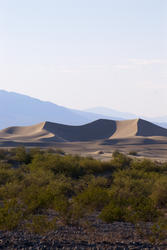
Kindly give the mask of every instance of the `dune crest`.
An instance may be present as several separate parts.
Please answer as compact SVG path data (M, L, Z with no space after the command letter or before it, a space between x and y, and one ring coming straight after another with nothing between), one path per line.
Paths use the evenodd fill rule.
M116 129L115 133L108 139L117 138L122 138L135 136L137 133L137 127L138 119L134 119L134 120L116 121Z
M42 122L36 125L28 126L24 126L18 127L20 126L11 127L4 129L0 131L0 140L4 139L13 140L20 140L22 141L27 140L25 141L33 140L31 141L37 140L37 141L44 138L49 138L55 136L51 133L50 133L44 129L45 123L46 122Z
M159 136L167 136L167 129L163 128L145 120L141 119L132 119L134 120L116 121L116 129L115 133L108 139L119 138L126 138L140 136L146 137Z
M50 142L75 142L103 140L109 140L123 138L156 137L160 136L163 137L167 137L167 129L158 126L154 124L144 120L138 119L119 121L101 119L84 125L78 126L72 126L55 123L49 122L43 122L36 125L23 127L11 127L4 129L0 131L0 142L6 141L29 142L43 142L41 143Z

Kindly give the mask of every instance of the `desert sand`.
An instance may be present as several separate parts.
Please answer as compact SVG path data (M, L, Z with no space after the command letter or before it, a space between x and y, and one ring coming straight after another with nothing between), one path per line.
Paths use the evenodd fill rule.
M146 157L158 159L167 159L167 129L158 126L145 120L139 119L119 121L101 119L81 126L71 126L49 122L43 122L36 125L24 127L10 127L0 131L0 147L9 147L21 145L33 147L33 146L62 148L65 152L73 154L80 154L86 156L92 156L96 158L105 159L110 158L114 150L118 150L127 154L131 151L135 151L138 153L138 157Z

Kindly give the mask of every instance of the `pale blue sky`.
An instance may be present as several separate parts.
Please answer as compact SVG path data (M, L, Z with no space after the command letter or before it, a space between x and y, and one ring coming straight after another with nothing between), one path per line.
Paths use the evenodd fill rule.
M26 1L20 0L0 0L0 88L30 95L44 100L48 100L63 106L81 109L97 106L102 106L135 113L138 115L155 116L167 115L167 4L167 0L30 0Z

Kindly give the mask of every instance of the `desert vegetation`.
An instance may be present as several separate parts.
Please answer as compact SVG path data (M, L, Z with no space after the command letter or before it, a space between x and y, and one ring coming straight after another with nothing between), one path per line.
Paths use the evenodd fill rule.
M99 161L89 157L84 157L67 155L61 150L56 149L40 150L39 148L27 149L23 147L19 147L8 150L0 150L0 230L14 230L18 229L41 234L55 230L61 225L73 225L81 227L86 224L90 225L89 217L94 214L97 218L106 223L112 223L117 221L133 223L137 227L142 224L150 222L151 224L149 237L150 241L167 239L166 213L167 211L167 163L154 162L146 159L141 160L129 157L117 151L113 152L113 157L108 161Z

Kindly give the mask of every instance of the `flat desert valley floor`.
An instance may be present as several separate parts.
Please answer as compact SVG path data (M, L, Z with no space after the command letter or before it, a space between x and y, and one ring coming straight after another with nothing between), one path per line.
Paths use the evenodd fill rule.
M128 154L133 151L134 151L138 154L134 157L141 158L149 158L154 160L163 161L167 161L167 140L162 140L162 142L158 141L153 144L136 144L129 143L124 141L119 143L110 145L105 145L101 143L104 143L100 141L92 142L85 142L59 143L55 144L53 148L59 148L66 152L65 153L82 155L83 156L89 156L97 159L104 160L108 160L112 157L112 153L116 150L117 150L123 153Z

